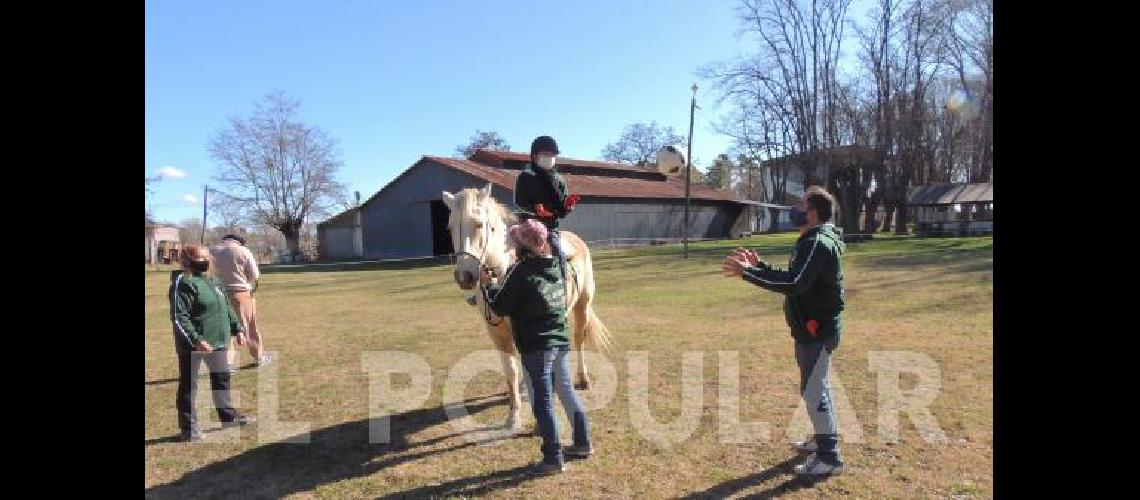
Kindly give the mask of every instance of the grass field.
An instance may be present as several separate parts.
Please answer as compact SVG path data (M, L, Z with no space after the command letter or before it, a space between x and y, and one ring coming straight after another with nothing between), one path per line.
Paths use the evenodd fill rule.
M473 309L465 304L447 266L413 267L373 266L267 273L257 294L260 323L270 349L278 352L277 419L309 423L310 444L259 442L257 424L244 428L237 443L174 443L178 431L173 401L177 375L166 294L168 272L146 271L145 489L147 497L278 498L522 497L705 498L785 496L789 498L848 495L859 498L976 498L993 496L993 385L992 238L918 239L885 237L849 246L844 262L847 292L846 332L832 365L862 430L862 442L843 444L846 474L818 482L798 481L790 470L797 455L786 445L786 430L799 401L793 344L782 314L780 296L720 275L718 262L738 241L693 244L691 259L681 260L679 245L595 252L599 314L614 333L620 349L608 357L616 370L616 394L607 406L589 412L597 455L585 461L571 461L565 474L532 480L519 473L540 456L529 408L524 411L524 433L511 438L477 445L453 428L440 405L448 368L470 352L492 348ZM941 372L940 391L930 407L948 442L928 445L905 414L900 417L900 442L885 443L878 431L878 375L868 367L871 351L910 351L933 358ZM422 407L392 417L392 443L368 443L368 379L361 365L365 351L405 350L423 357L433 369L432 395ZM689 438L667 447L646 439L630 421L628 355L639 350L648 352L649 407L657 421L667 422L681 415L682 352L703 352L703 407L698 427ZM718 351L740 352L740 420L768 422L772 431L767 443L723 444L718 431ZM468 410L482 425L498 425L508 416L502 374L482 372L467 387ZM770 262L785 266L795 235L754 236L747 244ZM258 371L247 367L234 376L242 410L257 412ZM904 373L900 385L905 390L916 382ZM570 435L559 410L563 434ZM211 411L199 415L216 421Z

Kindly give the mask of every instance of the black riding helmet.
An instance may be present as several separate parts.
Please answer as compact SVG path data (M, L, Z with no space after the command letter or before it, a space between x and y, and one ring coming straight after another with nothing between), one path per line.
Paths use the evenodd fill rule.
M556 141L551 136L543 135L543 136L536 137L532 143L530 152L531 160L534 161L537 154L541 152L550 152L556 155L560 154Z

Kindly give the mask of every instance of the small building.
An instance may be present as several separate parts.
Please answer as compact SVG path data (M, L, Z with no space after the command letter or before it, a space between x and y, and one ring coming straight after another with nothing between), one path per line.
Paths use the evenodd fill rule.
M952 183L932 184L912 187L909 192L907 205L912 211L916 234L920 236L967 236L993 233L993 181L985 183Z
M424 156L366 201L319 224L317 229L321 260L409 258L454 254L447 226L449 210L442 200L442 192L492 184L492 196L502 204L512 208L515 179L529 161L529 154L479 149L468 159ZM667 176L650 167L558 157L558 170L565 178L571 192L582 196L579 205L563 222L562 227L579 235L588 243L605 245L649 244L680 239L683 222L685 185L683 176ZM747 220L742 220L745 205L730 192L693 184L691 188L690 239L734 237L747 227Z
M358 258L364 256L363 245L363 236L360 211L357 207L353 207L323 222L318 225L318 252L320 260L336 260Z
M182 247L178 228L174 226L155 224L147 224L145 228L145 245L146 251L145 264L176 264L178 260L178 254Z

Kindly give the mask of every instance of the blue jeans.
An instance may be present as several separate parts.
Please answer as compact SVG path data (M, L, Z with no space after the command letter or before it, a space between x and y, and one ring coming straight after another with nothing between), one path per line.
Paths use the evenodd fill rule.
M544 462L561 465L564 461L553 405L553 393L557 392L565 412L573 427L573 443L577 446L590 447L589 423L581 403L574 390L568 360L569 348L565 346L521 353L522 363L530 381L529 386L533 412L536 420L538 433L542 440L541 450Z
M795 354L800 373L800 390L814 429L814 438L818 448L817 455L821 460L831 463L841 463L838 442L838 430L834 407L830 394L828 377L831 353L838 347L838 335L831 338L809 343L795 343Z

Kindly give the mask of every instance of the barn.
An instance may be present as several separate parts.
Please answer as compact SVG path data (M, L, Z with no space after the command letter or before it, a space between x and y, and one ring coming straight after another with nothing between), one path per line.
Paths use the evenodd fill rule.
M953 183L929 184L910 188L907 205L915 211L916 234L920 236L965 236L993 234L993 185L992 181L984 183Z
M492 195L501 203L512 207L514 181L529 160L529 154L503 151L478 150L467 159L425 156L360 205L320 223L318 229L321 259L326 260L415 258L452 254L453 249L446 225L449 213L440 193L493 184ZM650 167L558 157L558 169L565 177L571 192L581 196L581 201L563 222L562 228L576 233L593 245L649 243L680 238L683 220L685 183L682 176L667 176ZM729 238L746 230L745 203L727 191L691 185L690 238Z

